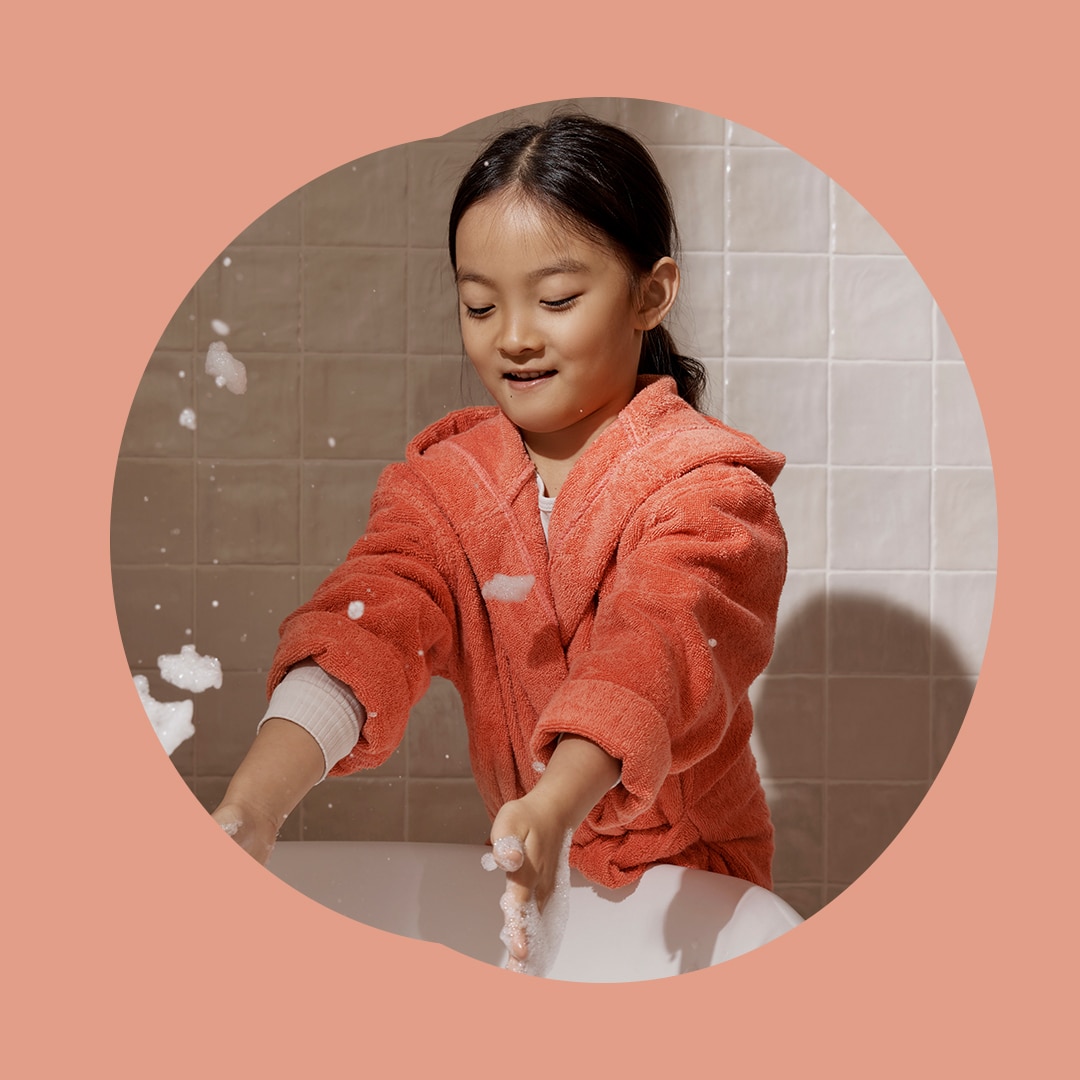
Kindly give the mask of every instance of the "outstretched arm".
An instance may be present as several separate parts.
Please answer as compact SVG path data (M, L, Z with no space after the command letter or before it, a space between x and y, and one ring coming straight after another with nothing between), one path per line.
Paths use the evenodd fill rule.
M570 734L559 741L541 778L528 794L505 804L497 814L490 834L498 864L507 871L507 888L503 900L511 968L525 971L531 945L523 921L523 913L533 901L540 915L552 899L561 857L565 858L565 841L618 779L621 764L590 740ZM499 841L515 836L522 844L521 855Z
M289 720L271 717L263 723L250 749L235 774L222 801L212 816L239 844L261 864L265 864L273 849L278 832L287 816L307 793L323 777L325 766L323 752L318 742L303 728Z

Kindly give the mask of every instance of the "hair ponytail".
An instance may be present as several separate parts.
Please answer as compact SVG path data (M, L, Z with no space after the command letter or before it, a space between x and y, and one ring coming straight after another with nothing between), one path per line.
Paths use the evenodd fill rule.
M475 159L460 183L450 213L448 236L450 259L456 271L456 231L465 212L475 203L511 185L588 239L608 243L632 274L647 274L659 259L677 254L678 238L670 194L650 154L638 139L616 126L579 113L556 113L544 125L530 124L511 129L495 137ZM707 374L701 361L678 354L668 330L661 325L645 332L638 374L672 375L681 398L700 411L706 390Z

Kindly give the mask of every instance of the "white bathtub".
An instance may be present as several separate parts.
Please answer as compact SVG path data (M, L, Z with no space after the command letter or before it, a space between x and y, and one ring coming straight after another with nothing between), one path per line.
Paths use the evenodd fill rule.
M590 883L574 870L571 874L570 916L563 943L549 978L583 982L620 982L662 978L711 966L765 944L802 922L800 916L775 894L740 879L663 864L649 869L637 883L614 891ZM507 956L498 936L503 922L498 902L506 883L503 872L487 872L479 865L484 846L442 844L310 841L278 843L267 866L277 877L322 905L373 927L415 939L436 942L481 961L501 966Z

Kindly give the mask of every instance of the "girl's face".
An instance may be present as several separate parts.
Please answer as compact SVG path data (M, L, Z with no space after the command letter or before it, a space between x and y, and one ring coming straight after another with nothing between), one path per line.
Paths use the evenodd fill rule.
M473 205L462 217L457 234L457 281L463 346L490 395L522 433L528 448L560 458L576 452L612 421L634 395L643 331L653 324L639 301L624 264L607 247L576 235L543 210L512 195L498 194Z

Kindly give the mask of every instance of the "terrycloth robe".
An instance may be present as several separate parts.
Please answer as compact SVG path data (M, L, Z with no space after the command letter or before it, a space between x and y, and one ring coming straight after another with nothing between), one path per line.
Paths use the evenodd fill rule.
M386 761L402 738L410 710L437 674L455 683L467 718L472 769L489 814L533 788L561 733L584 735L621 762L621 779L574 834L570 863L602 886L623 886L655 863L673 863L727 873L770 887L773 831L749 741L753 721L747 690L770 658L787 551L771 488L784 457L683 403L669 377L645 376L636 395L576 462L555 501L546 545L539 516L535 472L518 431L497 407L457 410L421 433L407 447L406 461L386 468L373 498L368 529L308 602L284 621L268 685L272 689L292 665L308 657L352 688L368 714L357 745L330 773L339 776ZM520 580L500 592L497 575ZM353 600L364 604L359 618L348 615Z

